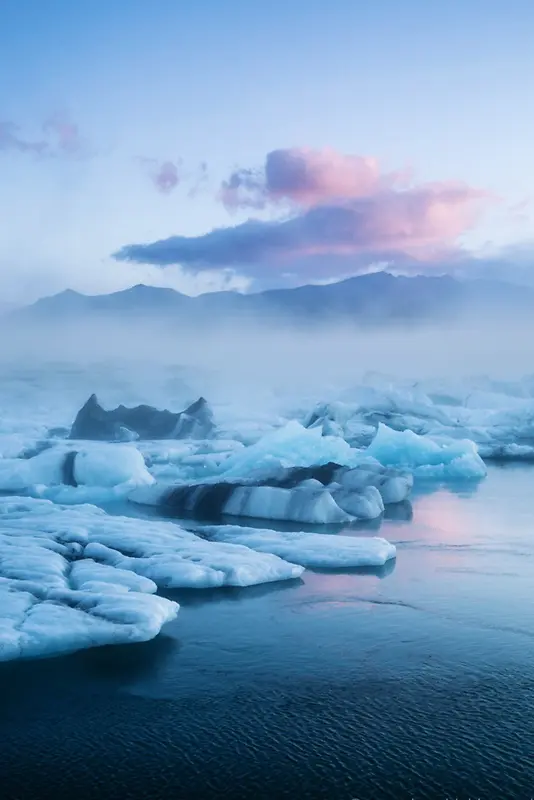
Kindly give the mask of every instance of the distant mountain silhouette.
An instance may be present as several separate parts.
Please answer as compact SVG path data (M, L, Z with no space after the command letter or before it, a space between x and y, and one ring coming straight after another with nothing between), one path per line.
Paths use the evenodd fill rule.
M140 285L107 295L88 296L69 290L40 300L7 316L13 321L60 321L64 319L109 316L116 318L132 318L155 317L178 322L201 321L205 324L244 318L259 319L283 318L288 320L349 319L371 323L444 319L459 313L506 315L534 313L534 289L502 282L481 280L461 281L448 276L429 277L425 276L396 277L384 271L325 285L308 285L296 288L272 290L245 295L234 292L217 292L191 297L169 289Z

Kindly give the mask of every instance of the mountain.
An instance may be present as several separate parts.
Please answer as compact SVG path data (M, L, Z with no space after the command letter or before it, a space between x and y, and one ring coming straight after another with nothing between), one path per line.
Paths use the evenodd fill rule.
M175 322L200 322L204 325L247 318L257 319L282 319L306 321L350 319L368 323L382 323L390 321L416 321L445 319L456 314L490 314L498 316L534 313L534 289L500 282L479 280L461 281L448 276L431 276L397 277L383 271L325 285L308 285L290 289L280 289L245 295L234 292L217 292L191 297L170 289L139 285L112 294L91 296L68 290L8 314L9 321L50 321L59 322L74 318L107 317L133 319L153 318Z

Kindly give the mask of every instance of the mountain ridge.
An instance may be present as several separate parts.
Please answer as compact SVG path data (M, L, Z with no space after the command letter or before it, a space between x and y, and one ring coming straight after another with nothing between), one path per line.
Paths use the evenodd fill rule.
M33 320L42 321L49 319L56 321L74 316L112 315L116 316L149 315L192 318L204 315L207 321L222 319L230 320L237 315L275 317L280 316L299 319L308 317L341 318L380 322L395 319L428 319L461 312L475 312L511 313L534 312L534 289L498 281L478 279L462 281L450 276L395 276L386 272L378 272L321 285L311 284L285 289L272 289L244 295L234 291L211 292L193 297L168 288L140 284L108 294L88 295L69 289L8 313L6 317L13 321Z

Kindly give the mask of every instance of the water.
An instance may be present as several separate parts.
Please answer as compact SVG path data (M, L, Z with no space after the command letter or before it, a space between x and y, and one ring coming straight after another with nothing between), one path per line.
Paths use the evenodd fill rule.
M0 665L0 771L3 800L68 797L154 800L188 798L373 798L529 798L534 788L534 634L532 574L534 547L534 469L527 466L491 467L485 482L415 495L413 519L385 519L379 533L399 546L396 565L374 573L307 573L296 582L240 590L176 593L183 610L158 639L144 645L97 649L61 659Z

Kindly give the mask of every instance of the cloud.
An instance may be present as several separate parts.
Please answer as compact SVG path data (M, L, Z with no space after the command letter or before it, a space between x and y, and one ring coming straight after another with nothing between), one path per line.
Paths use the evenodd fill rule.
M29 138L21 133L20 126L10 121L0 121L0 151L12 151L42 157L56 157L80 155L84 150L84 144L81 138L78 126L69 120L65 114L55 113L45 120L41 127L41 138Z
M20 135L20 128L15 123L8 121L0 121L0 150L7 151L11 150L36 155L43 155L48 147L48 142L44 140L37 140L35 141L29 140Z
M163 193L170 193L177 187L180 182L179 168L176 164L170 161L166 161L160 165L158 171L154 174L153 179L154 184L158 190Z
M308 148L275 149L268 153L263 170L249 169L236 169L222 185L218 196L228 210L243 208L264 208L269 204L291 203L304 207L308 207L337 200L350 200L375 194L396 186L400 188L405 184L408 177L408 172L382 174L376 158L341 154L332 149L313 150Z
M182 159L177 159L176 161L166 160L162 161L155 158L140 157L135 159L144 166L150 180L157 191L163 194L170 194L182 182L183 178Z
M187 194L188 198L194 198L202 191L208 180L208 168L206 162L201 162L196 169L186 168L182 159L170 160L159 160L155 158L141 157L135 159L144 166L154 187L162 194L170 194L180 185L189 185Z
M308 206L276 220L251 219L235 226L217 229L196 237L175 236L149 244L126 245L114 255L115 259L165 267L178 264L193 272L217 268L235 268L240 274L261 280L292 275L292 280L309 278L328 279L334 274L344 275L368 270L370 265L381 262L403 265L416 264L425 270L445 260L453 261L463 254L457 243L458 238L476 222L482 206L489 198L487 193L456 182L427 183L399 191L376 180L365 185L360 181L358 191L371 193L334 202ZM304 196L303 181L296 178L291 185L298 188L307 203L312 199L311 187ZM356 184L351 177L351 192L356 193ZM323 200L328 192L323 181Z
M84 148L78 125L69 120L67 116L59 113L55 113L48 118L43 125L43 132L48 138L49 147L61 153L72 155L80 153Z
M199 164L195 174L191 177L192 183L190 190L189 188L188 197L193 199L205 189L208 182L208 164L204 161Z

